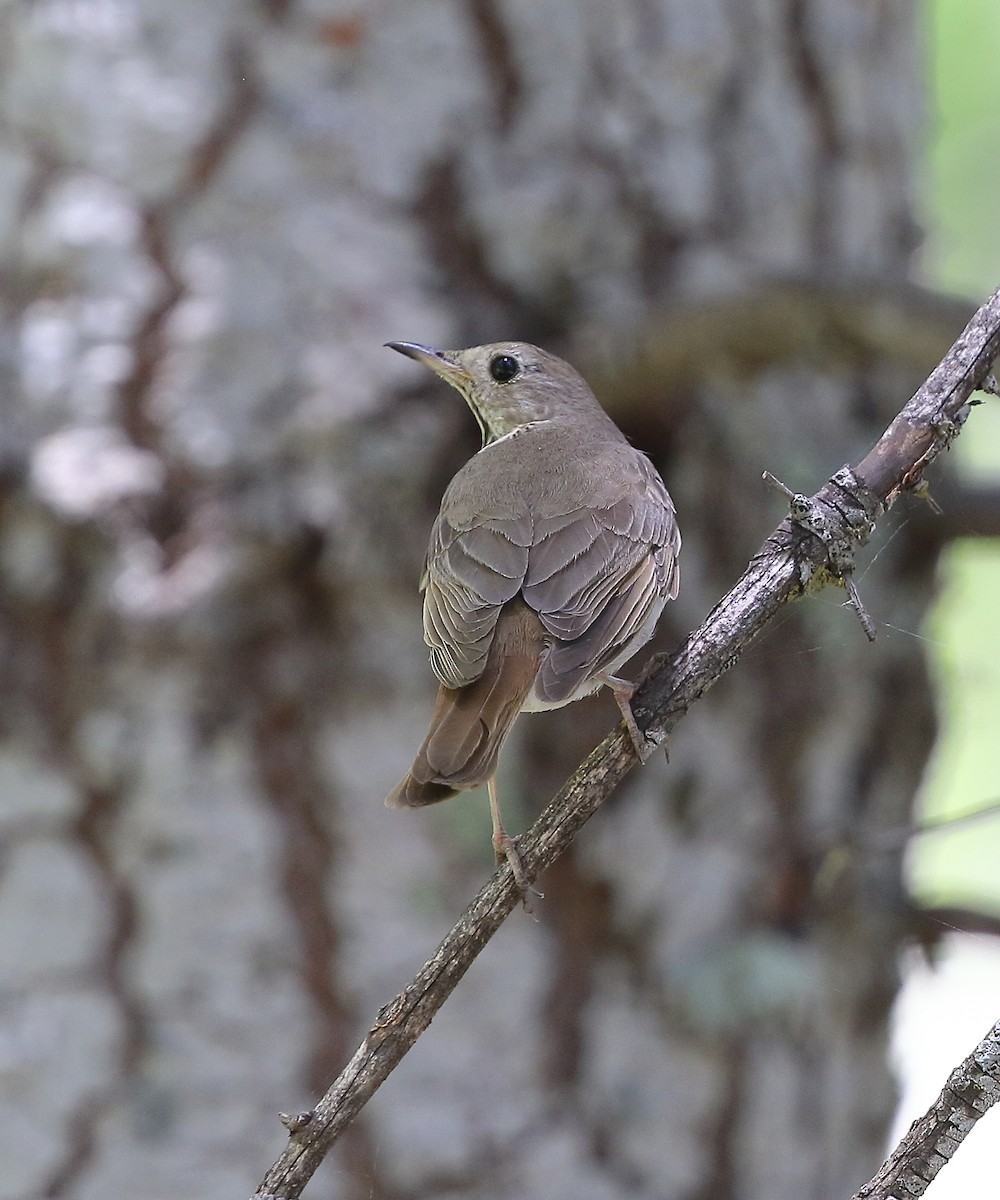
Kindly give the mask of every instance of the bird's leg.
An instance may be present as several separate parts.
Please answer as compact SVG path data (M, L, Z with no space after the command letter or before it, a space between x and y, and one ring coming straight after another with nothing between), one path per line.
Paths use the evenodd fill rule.
M530 886L514 841L505 831L501 819L495 781L495 776L490 776L487 782L487 786L493 830L492 841L498 862L507 861L511 868L514 879L520 889L527 894Z
M594 679L609 688L619 709L635 750L640 762L644 762L651 752L651 743L646 739L637 726L630 704L637 686L632 682L604 672L594 674Z

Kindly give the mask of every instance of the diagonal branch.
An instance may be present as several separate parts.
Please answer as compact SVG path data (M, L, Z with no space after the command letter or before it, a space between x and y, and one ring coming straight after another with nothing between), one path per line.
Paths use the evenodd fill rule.
M631 706L650 741L662 744L689 708L731 666L774 615L788 601L830 583L842 583L850 577L852 548L866 541L875 521L900 493L919 485L924 470L956 435L968 416L970 395L983 382L1000 347L1000 289L977 312L952 348L857 468L843 468L811 498L795 496L791 513L761 547L736 585L674 653L650 660ZM285 1121L291 1131L287 1147L263 1178L256 1195L277 1200L297 1198L325 1155L424 1030L473 961L519 901L521 895L506 864L487 883L412 982L381 1011L354 1056L313 1111ZM619 726L590 754L517 844L527 879L531 882L565 851L572 839L637 762L629 735Z
M928 1185L950 1159L979 1118L1000 1099L1000 1022L996 1023L973 1051L950 1075L938 1098L925 1115L915 1121L874 1178L857 1192L851 1200L892 1200L897 1197L914 1198L923 1195Z

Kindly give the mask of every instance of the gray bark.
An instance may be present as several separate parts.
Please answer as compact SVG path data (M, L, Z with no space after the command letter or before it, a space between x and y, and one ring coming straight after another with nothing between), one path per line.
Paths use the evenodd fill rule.
M307 1108L337 1073L377 1010L411 976L491 867L485 800L473 796L421 814L386 812L380 804L422 737L432 694L414 586L431 518L447 476L474 446L472 421L451 395L379 345L390 336L454 347L513 335L545 344L591 374L614 417L656 460L676 499L684 535L681 595L664 617L660 646L673 645L732 581L780 512L758 480L764 467L807 492L868 446L923 373L891 347L806 337L777 349L713 321L719 299L787 274L819 286L859 276L902 285L915 245L910 174L921 121L920 53L911 4L817 0L526 4L517 1L212 4L45 0L0 11L0 370L2 374L0 570L0 966L3 1045L0 1197L248 1195L283 1141L274 1113ZM882 635L873 650L835 599L806 602L691 714L665 762L649 763L541 883L540 924L510 920L312 1186L335 1197L834 1197L848 1194L875 1171L892 1102L885 1029L907 917L898 854L864 853L865 829L904 823L933 735L925 666L917 638L936 553L901 521L859 582ZM616 717L609 699L522 721L500 776L511 825L528 818ZM704 314L716 352L675 377L642 368L666 352L679 304Z

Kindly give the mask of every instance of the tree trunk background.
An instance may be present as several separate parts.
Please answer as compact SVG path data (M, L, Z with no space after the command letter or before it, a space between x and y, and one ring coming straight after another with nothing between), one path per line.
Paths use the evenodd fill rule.
M378 1008L406 982L492 867L484 796L404 815L381 806L423 736L433 693L415 583L443 484L475 446L475 425L456 396L380 344L395 337L453 348L512 336L538 342L579 364L632 440L652 453L675 497L684 535L681 596L661 622L664 648L707 611L783 513L761 470L808 492L871 442L930 365L858 349L792 294L769 316L770 282L904 284L914 256L913 173L923 117L920 35L910 0L356 1L37 0L0 9L0 665L0 1097L0 1198L246 1196L284 1140L275 1113L308 1108L341 1067ZM895 1095L885 1048L907 911L898 855L864 853L865 829L905 822L933 737L931 703L918 630L930 596L935 553L902 515L858 582L882 633L873 648L833 594L799 604L689 717L669 752L640 771L542 884L538 925L516 914L306 1192L346 1200L461 1197L599 1200L846 1198L877 1166ZM521 827L616 718L610 699L522 721L501 763L509 826ZM704 351L682 371L662 366L696 332ZM797 321L808 331L791 349L780 333Z

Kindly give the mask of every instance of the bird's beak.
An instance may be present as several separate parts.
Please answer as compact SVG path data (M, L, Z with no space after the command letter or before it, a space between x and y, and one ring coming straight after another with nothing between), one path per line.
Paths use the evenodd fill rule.
M438 351L416 343L400 342L388 342L384 345L425 365L447 382L463 393L467 391L472 379L470 373L463 367L456 363L448 352Z

